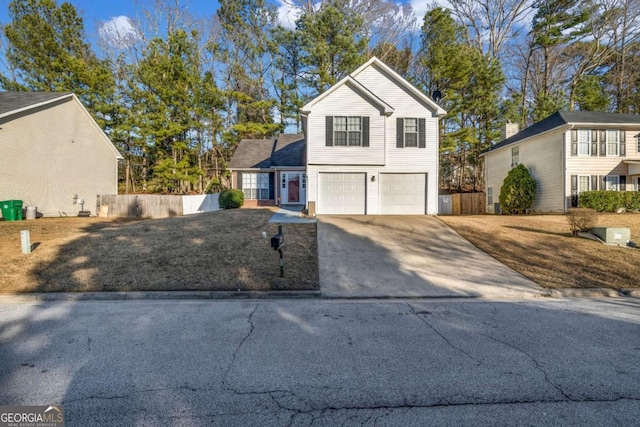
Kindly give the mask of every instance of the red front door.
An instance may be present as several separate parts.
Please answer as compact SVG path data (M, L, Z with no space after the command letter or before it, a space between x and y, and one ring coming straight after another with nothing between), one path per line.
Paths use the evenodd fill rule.
M288 181L288 203L300 203L300 178L298 174L289 176Z

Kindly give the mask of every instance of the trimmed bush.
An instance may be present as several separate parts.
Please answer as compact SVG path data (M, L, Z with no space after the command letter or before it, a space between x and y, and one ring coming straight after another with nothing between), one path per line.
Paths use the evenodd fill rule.
M522 163L510 170L504 181L500 191L499 200L502 214L523 214L533 205L537 189L537 185L535 180L523 164Z
M236 189L228 189L220 193L219 200L219 204L221 208L226 209L240 208L244 203L244 195L242 190Z
M572 235L574 236L578 234L578 232L587 232L594 228L596 224L597 220L597 215L596 211L592 209L580 208L573 208L569 209L567 217Z
M593 209L599 212L616 212L619 208L624 208L629 211L640 210L640 192L628 191L588 191L580 193L579 202L580 207Z

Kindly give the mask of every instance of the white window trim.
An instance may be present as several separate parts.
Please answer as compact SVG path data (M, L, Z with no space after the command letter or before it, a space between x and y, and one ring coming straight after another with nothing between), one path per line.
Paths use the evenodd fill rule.
M363 136L362 121L362 116L333 116L333 145L339 147L362 147ZM358 119L359 123L359 130L349 130L349 119ZM345 144L337 144L338 138L336 138L338 132L344 132L346 137ZM346 129L337 129L338 123L338 119L342 119L343 117L346 121ZM350 135L357 133L358 135L358 144L350 144Z
M578 129L577 132L578 138L577 142L578 146L578 153L577 151L578 156L586 157L591 156L591 142L592 129ZM587 153L581 153L581 147L586 143ZM584 135L588 135L586 141L582 141L580 137Z
M246 199L255 200L269 200L269 173L242 173L242 179L241 188Z
M616 129L617 130L607 130L605 131L606 139L606 156L609 157L619 157L620 155L620 131ZM617 139L616 144L616 152L615 154L611 154L609 144L610 144L609 139L610 133L615 134Z
M493 187L487 187L487 206L490 206L488 207L493 208L494 201L493 200Z

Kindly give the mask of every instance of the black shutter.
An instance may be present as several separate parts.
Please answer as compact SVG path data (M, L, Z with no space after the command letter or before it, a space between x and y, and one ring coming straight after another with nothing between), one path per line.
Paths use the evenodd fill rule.
M591 175L591 190L594 191L598 190L598 176L596 175Z
M397 136L396 147L398 148L402 148L404 147L404 143L403 139L404 135L404 119L402 118L397 118L396 131Z
M326 126L325 130L326 134L326 146L333 146L333 116L326 116Z
M269 199L271 200L275 200L275 172L270 172L268 176L269 178Z
M361 118L362 122L362 146L365 147L369 147L369 117L363 117Z
M236 187L234 188L242 190L242 174L241 172L237 172L237 178Z
M599 133L600 151L600 156L606 156L607 152L606 136L606 132L605 130L601 130L597 133Z
M619 190L622 191L626 191L626 176L619 176Z
M418 147L421 148L426 148L426 121L424 118L420 118L419 120L418 118Z
M573 129L575 130L571 130L571 156L577 156L578 154L577 132L577 130Z
M592 130L591 133L591 156L597 156L598 154L598 133L600 133L596 130Z
M620 147L619 154L620 152L620 157L625 157L626 155L626 132L622 129L619 136L620 140Z
M578 205L578 176L576 175L571 175L571 207L577 207Z

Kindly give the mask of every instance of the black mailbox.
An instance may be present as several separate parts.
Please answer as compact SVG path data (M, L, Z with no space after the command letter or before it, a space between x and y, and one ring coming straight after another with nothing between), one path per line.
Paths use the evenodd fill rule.
M282 246L284 242L284 238L282 233L278 233L271 238L271 246L274 250L278 250Z

